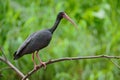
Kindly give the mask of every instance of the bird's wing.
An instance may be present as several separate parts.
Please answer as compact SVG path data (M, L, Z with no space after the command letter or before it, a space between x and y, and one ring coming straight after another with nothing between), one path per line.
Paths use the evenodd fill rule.
M22 52L27 46L31 41L32 40L32 36L36 33L34 33L30 35L23 43L17 51L16 54L13 55L16 55Z

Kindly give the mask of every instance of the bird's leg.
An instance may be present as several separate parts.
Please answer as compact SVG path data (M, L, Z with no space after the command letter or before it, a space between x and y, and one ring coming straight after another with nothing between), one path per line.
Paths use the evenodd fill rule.
M37 57L40 63L41 64L45 67L43 68L46 69L46 65L44 61L43 63L38 54L38 50L36 53L36 57Z
M34 52L32 55L32 60L34 64L34 70L38 70L36 69L38 68L35 61L34 60Z

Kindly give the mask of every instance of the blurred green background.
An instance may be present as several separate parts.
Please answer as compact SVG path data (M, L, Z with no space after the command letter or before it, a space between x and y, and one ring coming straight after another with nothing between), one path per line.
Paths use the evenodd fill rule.
M72 24L64 19L63 19L54 34L51 42L49 46L46 48L40 51L39 54L41 57L43 61L48 61L50 59L60 58L67 57L90 56L93 55L114 55L116 56L120 54L120 19L120 1L118 0L0 0L0 46L4 47L5 54L10 61L19 69L25 74L32 69L33 69L33 63L30 55L23 56L23 57L16 61L13 60L13 54L26 38L27 36L36 31L43 29L50 28L53 24L55 20L57 15L60 11L64 11L75 21L78 26L78 30L75 29ZM93 60L88 59L90 60L69 61L56 63L51 65L48 65L46 70L42 69L33 74L30 78L30 80L119 80L120 78L120 70L108 60L106 59L91 59ZM0 80L20 80L21 78L11 69L6 69L8 66L2 62L0 62L0 74L4 75L0 78ZM117 63L120 64L120 60L113 60ZM0 56L2 56L1 52Z

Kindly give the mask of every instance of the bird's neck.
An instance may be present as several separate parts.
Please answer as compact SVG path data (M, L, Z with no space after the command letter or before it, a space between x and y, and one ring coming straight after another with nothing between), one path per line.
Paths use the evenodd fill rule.
M60 22L62 18L58 18L58 16L52 28L49 29L52 34L56 29L58 26L58 25Z

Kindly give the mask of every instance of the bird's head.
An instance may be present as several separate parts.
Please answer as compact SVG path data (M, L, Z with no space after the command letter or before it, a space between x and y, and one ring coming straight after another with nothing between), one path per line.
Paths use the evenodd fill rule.
M64 12L59 12L58 17L60 19L64 18L71 22L75 27L76 29L77 27L77 26L73 20Z

